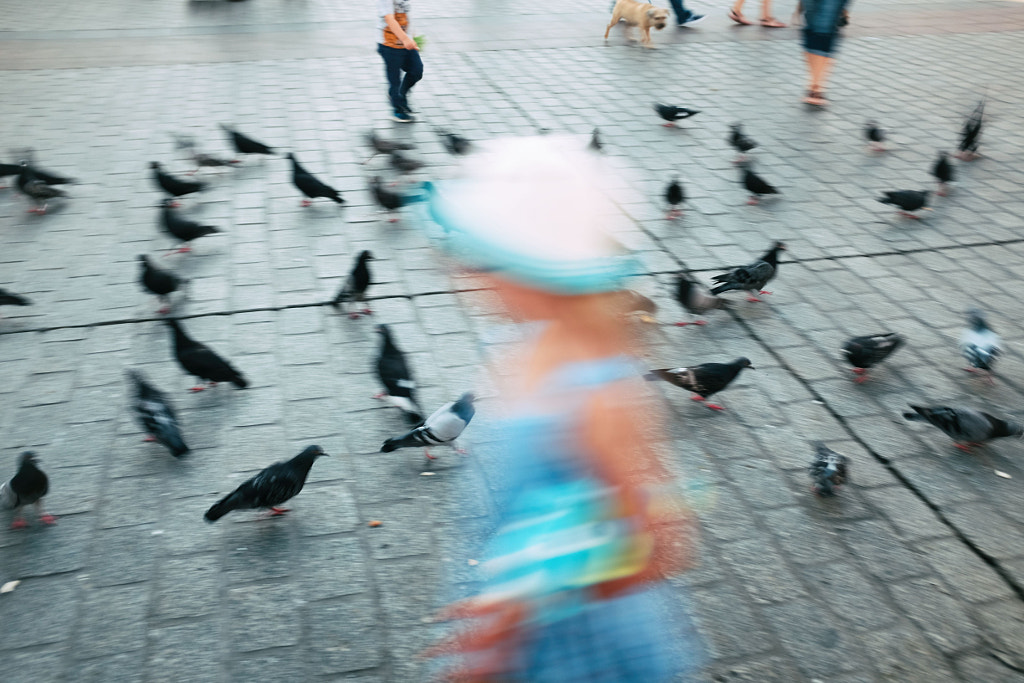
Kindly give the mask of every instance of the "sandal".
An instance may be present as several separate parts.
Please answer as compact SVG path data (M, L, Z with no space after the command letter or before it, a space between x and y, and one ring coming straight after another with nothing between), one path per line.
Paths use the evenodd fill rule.
M765 17L760 20L760 26L768 28L785 28L788 26L786 24L781 22L773 17Z
M806 104L819 107L825 107L828 105L828 101L825 97L823 92L814 90L809 90L803 101Z
M748 20L740 13L734 9L730 9L728 16L733 21L740 25L750 25L753 23Z

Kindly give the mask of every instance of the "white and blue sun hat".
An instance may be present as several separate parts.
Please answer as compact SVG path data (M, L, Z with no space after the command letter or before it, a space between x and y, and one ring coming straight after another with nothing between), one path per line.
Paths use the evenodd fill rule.
M465 159L455 179L430 184L420 213L429 226L440 229L445 247L457 259L474 269L495 272L519 283L560 294L588 294L622 289L624 279L639 272L638 264L625 247L612 236L611 225L618 211L602 187L608 183L600 158L588 151L578 137L562 136L506 137L476 144L477 150Z

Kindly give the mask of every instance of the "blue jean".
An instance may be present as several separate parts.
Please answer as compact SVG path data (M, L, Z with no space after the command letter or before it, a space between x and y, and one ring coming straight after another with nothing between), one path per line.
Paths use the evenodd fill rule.
M382 57L385 63L386 73L389 84L389 98L393 109L397 112L402 112L408 109L407 95L411 88L423 77L423 64L418 51L399 48L394 48L378 43L378 52ZM405 74L403 79L401 74L404 70Z
M836 39L838 35L838 24L840 15L847 4L847 0L804 0L805 26L803 32L805 52L826 57L831 57L836 48Z
M676 17L677 24L682 24L691 16L692 12L686 9L684 4L684 0L669 0Z

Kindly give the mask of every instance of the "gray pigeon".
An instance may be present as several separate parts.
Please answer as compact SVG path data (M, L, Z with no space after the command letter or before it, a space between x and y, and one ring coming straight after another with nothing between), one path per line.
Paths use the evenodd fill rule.
M687 312L697 316L709 311L727 307L727 302L721 298L708 293L705 288L687 273L683 272L679 274L677 281L676 299ZM701 326L707 324L706 320L699 319L692 321L677 321L676 326L696 325Z
M174 457L179 458L191 452L183 439L175 412L163 393L150 384L140 372L131 369L127 373L132 383L135 395L133 405L138 420L149 436L145 441L155 441L166 447Z
M823 443L817 441L815 457L809 468L809 473L812 480L812 490L815 494L826 497L834 495L837 488L848 480L849 459L845 456L830 449Z
M692 400L702 401L724 389L746 368L755 369L750 360L744 356L729 363L705 363L697 366L652 370L643 377L649 381L662 380L693 392ZM705 402L707 408L718 411L725 410L722 406Z
M456 401L445 404L428 417L424 423L401 436L386 440L379 451L384 452L392 452L400 448L422 446L427 458L431 460L437 459L426 450L431 446L446 443L450 445L459 452L463 452L455 446L455 441L463 432L475 415L474 401L476 396L467 391Z
M763 289L777 274L779 264L778 259L781 251L787 249L783 243L776 241L771 248L754 263L734 269L724 274L714 276L711 280L721 283L711 289L711 294L716 295L727 291L740 290L745 290L749 292L748 301L761 301L752 294L756 291L761 294L772 294Z
M19 469L12 479L0 485L0 509L14 509L15 517L11 525L11 529L20 529L29 525L20 513L20 509L26 505L31 504L35 506L39 520L45 524L50 525L56 523L56 518L43 510L42 499L48 492L48 476L38 467L35 453L31 451L25 451L19 457Z
M961 353L971 366L965 369L969 372L981 372L990 382L992 379L992 369L1001 352L999 336L989 328L982 312L977 309L970 309L968 313L968 327L962 334L960 345Z
M1014 421L997 418L987 413L966 407L949 407L945 406L925 407L910 405L914 412L904 412L903 417L910 421L925 421L938 428L954 440L956 447L967 451L971 445L978 446L991 439L1014 436L1020 437L1024 436L1024 425Z

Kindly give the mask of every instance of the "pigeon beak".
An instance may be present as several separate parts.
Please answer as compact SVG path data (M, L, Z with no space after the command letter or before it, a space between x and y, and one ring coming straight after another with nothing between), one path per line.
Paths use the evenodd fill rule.
M747 368L748 369L752 370L756 370L756 367L752 365L748 365Z

